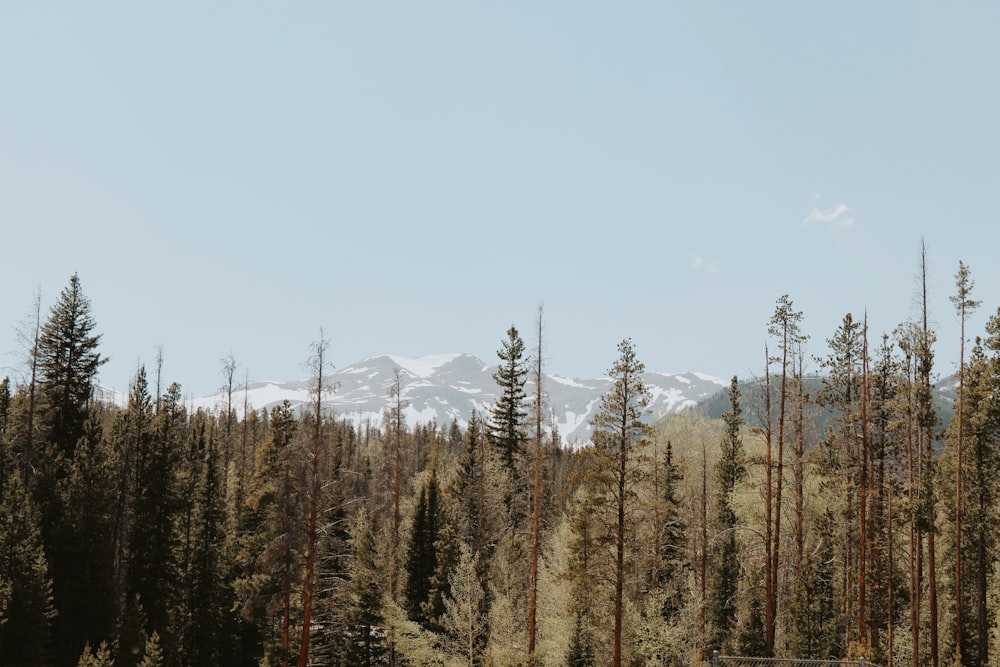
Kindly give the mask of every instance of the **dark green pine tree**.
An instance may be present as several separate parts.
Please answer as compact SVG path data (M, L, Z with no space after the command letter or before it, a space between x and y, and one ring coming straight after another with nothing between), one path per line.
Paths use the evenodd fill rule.
M499 454L505 468L509 473L513 486L507 494L506 502L513 516L517 517L524 512L514 512L515 497L519 478L519 465L523 458L526 439L525 426L528 414L525 404L526 394L524 389L528 372L524 357L525 345L516 328L511 326L498 354L500 362L493 377L502 392L492 409L489 430L490 441Z
M730 408L723 416L726 429L720 444L720 456L716 464L715 473L717 487L715 509L714 529L717 534L713 556L715 576L712 580L707 599L709 627L709 648L726 653L732 652L732 640L737 621L737 597L741 565L736 532L737 520L733 507L733 496L737 485L745 478L747 473L744 457L741 429L743 421L738 380L735 375L731 380L729 392Z
M762 586L756 585L746 589L746 613L738 629L737 650L739 655L753 657L765 657L768 650L766 639L764 590ZM760 572L756 580L763 580L763 572Z
M663 512L659 534L661 539L659 570L656 579L659 585L666 593L661 611L664 619L674 620L683 606L686 583L684 575L688 562L686 558L686 525L682 517L682 500L678 494L679 487L683 480L683 475L674 460L672 443L668 440L664 457L664 468L662 492Z
M59 614L54 621L57 650L57 664L71 664L79 656L85 642L92 645L113 641L120 600L116 586L115 533L115 469L117 460L95 416L87 425L64 478L57 486L60 508L59 521L54 525L50 544L51 562L58 563L59 576L53 576L55 604Z
M0 384L0 493L2 493L6 476L16 472L15 463L15 455L8 427L10 420L12 401L9 378L5 377Z
M257 454L255 469L248 486L238 529L239 545L236 554L236 564L239 572L235 580L238 612L244 621L256 625L261 648L267 656L289 657L283 639L290 625L292 588L297 585L296 554L301 548L300 532L297 523L301 512L297 483L291 468L291 446L300 426L292 408L287 400L271 408L268 434Z
M574 628L569 649L567 656L567 667L594 667L595 661L593 642L586 629L582 613L577 613L575 616Z
M128 579L126 589L128 595L138 595L147 617L146 633L165 631L168 624L169 602L173 598L172 585L176 578L176 537L174 526L179 507L177 495L176 475L180 460L185 418L178 385L173 384L161 399L159 413L154 416L144 368L140 368L135 380L126 414L134 462L134 487L132 493Z
M29 486L41 515L41 528L52 578L56 609L60 612L53 626L56 665L69 664L77 659L87 637L96 632L94 643L108 637L102 613L93 613L90 607L100 608L104 599L113 593L109 587L95 601L85 597L79 579L78 545L71 539L78 529L70 517L74 509L63 495L65 483L70 474L77 447L85 435L87 421L91 411L92 388L98 369L104 361L96 350L101 337L94 333L95 324L89 299L83 294L78 277L74 273L41 328L38 343L33 352L38 374L39 407L36 413L39 423L25 468L31 475Z
M115 660L115 667L136 667L142 660L148 640L146 629L147 622L146 617L139 595L131 595L126 602L114 648Z
M7 474L5 482L0 489L0 657L0 664L16 667L48 664L52 650L50 624L56 613L53 604L52 587L39 524L40 517L32 499L26 492L18 473Z
M434 544L437 562L434 574L431 579L431 585L427 600L423 605L423 614L428 620L428 628L435 632L443 632L441 621L447 610L445 601L451 594L450 577L457 564L460 553L460 541L457 533L453 527L446 521L443 514L437 540Z
M433 471L420 490L413 520L411 535L407 551L405 564L407 579L404 591L404 605L410 620L418 622L425 627L430 627L433 620L428 614L426 603L430 600L433 584L433 579L438 568L438 555L436 546L441 528L443 516L440 500L440 490L436 475Z
M345 665L353 667L374 667L388 664L388 648L385 623L382 611L384 592L380 583L382 567L378 559L370 519L363 513L354 520L350 542L352 557L350 568L349 605L345 614L344 646L342 650Z
M234 601L230 586L224 576L224 568L228 552L224 498L219 471L220 462L211 431L204 436L204 457L196 490L187 566L180 574L180 590L182 604L179 633L177 639L181 664L187 667L207 667L222 664L223 659L232 652L228 632L231 628L230 614Z
M78 276L74 274L70 279L70 284L63 290L42 327L38 345L38 367L41 378L43 436L64 458L70 458L83 433L92 394L94 380L100 367L105 361L96 350L102 336L94 333L96 324L91 312L91 301L83 294Z
M492 520L496 513L486 505L486 440L483 430L483 423L477 413L473 411L464 435L464 450L459 462L459 469L448 490L450 497L454 499L458 510L454 523L459 526L462 540L469 545L476 561L476 567L482 584L485 574L485 566L491 554L491 545L495 543L495 532L497 528Z
M839 607L835 581L838 575L835 570L836 551L834 547L833 516L828 512L818 529L819 542L803 562L800 576L793 581L789 615L791 626L788 644L790 654L803 659L825 659L842 655L844 629Z

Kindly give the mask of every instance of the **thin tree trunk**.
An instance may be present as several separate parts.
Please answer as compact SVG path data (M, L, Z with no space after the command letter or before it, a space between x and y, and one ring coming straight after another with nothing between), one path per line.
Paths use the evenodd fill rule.
M542 462L542 375L542 307L539 306L536 325L537 339L535 374L536 393L534 411L535 427L534 450L534 479L532 529L532 543L529 594L529 620L528 658L529 666L535 665L538 564L540 548L541 484Z
M887 604L887 664L891 666L895 664L893 659L894 649L894 598L895 594L894 577L893 528L892 499L893 494L891 485L886 491L886 475L883 473L883 491L886 495L886 510L887 514L886 529L888 573L887 589L888 593Z
M700 628L699 655L703 661L706 651L706 601L707 579L708 541L708 527L707 514L708 510L707 457L707 447L703 438L702 443L702 477L701 500L701 543L700 566Z
M613 667L622 667L622 627L624 572L625 502L626 470L628 431L627 410L623 411L618 456L616 549L615 591L614 602Z
M319 506L322 489L320 465L324 439L323 426L322 400L324 391L323 374L326 367L325 357L328 345L321 329L320 340L315 343L313 349L312 368L315 374L314 417L314 427L309 454L307 488L309 506L306 533L305 568L303 594L303 609L301 635L301 641L299 649L299 667L307 667L309 659L313 597L316 576L315 572L318 530Z
M773 529L772 444L771 404L770 363L767 347L764 348L766 357L764 399L766 453L765 460L766 475L765 484L765 657L772 657L774 653L775 631L775 612L776 606L774 602L776 595L775 585L776 579L772 574L774 564L772 560Z
M863 328L862 363L862 415L861 450L858 463L860 495L859 502L859 532L858 575L858 642L867 642L866 623L866 597L867 533L867 500L869 453L869 405L868 330L866 313Z
M933 424L934 416L933 412L930 380L932 363L931 342L931 335L928 323L927 270L926 246L922 242L920 267L922 324L920 358L920 385L921 396L920 417L926 455L926 461L923 473L928 505L927 510L927 566L928 570L931 667L937 667L939 662L938 647L938 615L935 544L935 512L932 489L933 485Z
M798 365L797 376L797 396L796 413L794 425L795 431L795 459L794 466L796 564L795 570L797 580L801 574L801 566L805 555L804 546L804 453L805 441L804 428L804 406L805 400L804 389L803 357L800 346L797 355Z

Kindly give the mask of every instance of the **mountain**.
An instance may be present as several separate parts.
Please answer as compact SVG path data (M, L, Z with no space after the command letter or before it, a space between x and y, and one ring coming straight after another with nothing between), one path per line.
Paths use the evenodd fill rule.
M399 368L402 399L405 403L404 414L407 426L435 421L440 427L456 420L464 429L473 410L485 415L497 399L499 390L492 376L496 369L469 354L444 354L411 359L390 355L374 356L344 367L324 377L324 382L335 389L322 403L339 419L345 419L359 426L368 423L376 427L382 427L383 413L388 404L388 389L394 382L394 370ZM564 442L578 445L589 441L591 432L589 421L599 406L601 398L613 382L608 378L582 380L547 374L543 388L546 394L547 421L554 421ZM656 417L690 408L728 386L724 380L696 372L676 374L647 373L643 377L652 397L650 412ZM253 409L268 408L286 399L295 407L309 402L310 379L281 382L255 382L246 386L246 399ZM223 394L191 400L191 408L216 409L225 403ZM244 394L242 389L233 401L242 409ZM529 381L525 389L529 397L534 393L534 383Z

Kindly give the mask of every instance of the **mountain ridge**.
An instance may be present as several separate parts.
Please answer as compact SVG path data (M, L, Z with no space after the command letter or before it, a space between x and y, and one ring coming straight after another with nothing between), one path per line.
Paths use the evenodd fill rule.
M371 356L324 375L324 380L335 390L323 399L323 406L332 409L336 419L345 419L359 427L365 424L381 427L383 411L389 406L388 392L395 380L395 370L399 369L404 419L408 427L433 421L442 427L455 419L464 429L473 410L486 415L499 396L499 388L493 378L495 369L471 354L451 353L410 358L389 354ZM556 426L564 443L580 445L591 440L590 420L613 381L607 377L581 379L546 373L543 391L546 395L547 423ZM728 386L728 382L704 373L690 371L682 373L647 372L642 376L651 394L650 415L652 419L690 408ZM309 403L311 379L252 382L234 392L233 402L241 412L244 399L254 409L267 409L287 399L294 408ZM225 395L220 393L189 400L190 407L214 410L225 404ZM530 398L534 393L534 384L529 378L525 391Z

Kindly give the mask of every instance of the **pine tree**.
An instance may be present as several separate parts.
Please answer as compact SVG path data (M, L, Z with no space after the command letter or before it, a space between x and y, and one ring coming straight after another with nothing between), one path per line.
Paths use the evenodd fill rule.
M528 372L524 359L525 345L516 328L511 326L497 354L501 362L493 376L502 392L492 410L489 428L490 439L501 459L514 485L509 491L506 504L513 518L518 521L524 512L516 508L516 498L520 471L519 467L523 459L526 439L525 426L527 417L525 385Z
M61 292L58 302L52 307L48 318L42 327L38 347L43 409L44 436L63 457L70 458L82 434L92 393L93 383L99 368L105 361L97 351L101 336L94 333L96 323L91 313L91 302L83 293L78 276L74 274L70 279L70 284Z
M102 641L96 650L92 649L89 643L85 645L83 651L77 664L77 667L114 667L114 661L111 654L111 650L106 641Z
M204 446L203 459L195 492L192 522L190 529L189 557L179 576L182 606L178 630L175 635L184 664L190 667L207 667L220 664L223 657L229 655L227 630L229 623L228 612L233 606L232 594L223 576L227 548L224 497L219 473L220 461L211 432L202 435Z
M155 630L149 637L145 645L143 658L137 667L163 667L165 664L165 658L162 650L160 646L160 639L158 634Z
M475 553L463 542L459 548L459 558L450 579L450 593L445 599L445 613L442 619L442 625L454 653L462 656L464 663L469 667L480 664L479 658L486 639L487 627L485 613L485 593L478 574Z
M417 621L426 628L430 628L434 621L426 605L430 598L433 586L432 580L438 568L438 554L436 547L442 525L442 513L440 503L440 492L436 474L432 471L426 482L421 488L414 514L410 539L407 550L405 566L407 577L404 593L405 609L410 620Z
M800 576L794 580L792 586L789 647L790 654L803 659L828 659L842 654L841 625L837 605L834 564L836 557L831 538L833 518L828 515L823 522L824 529L819 530L819 542L812 553L804 561Z
M966 501L963 492L963 475L964 459L963 455L964 425L964 416L965 329L967 318L980 306L980 302L970 298L973 285L968 267L960 261L956 281L957 293L951 298L960 320L960 360L958 376L958 405L956 441L954 547L955 652L964 659L966 657L963 644L963 629L964 625L963 598L965 594L962 583L963 567L962 559L963 507Z
M126 602L118 630L117 638L114 645L115 661L115 667L136 667L142 659L148 640L148 636L146 632L146 616L139 595L132 595Z
M116 559L114 522L116 493L115 468L118 461L102 432L97 419L89 420L66 472L66 477L57 484L57 495L60 504L59 521L53 528L48 545L53 571L55 605L60 613L54 622L58 664L67 664L76 658L85 642L112 641L121 603L116 575L125 565Z
M349 605L345 613L344 652L346 664L359 667L371 667L388 664L388 651L385 622L382 610L383 591L379 581L380 577L379 566L370 519L363 513L359 513L353 522L351 540L352 561L350 567Z
M296 554L301 548L299 524L300 512L297 480L293 475L291 455L299 425L290 403L286 400L271 409L268 435L258 453L255 470L250 482L241 519L241 544L236 563L240 570L235 582L239 613L243 620L257 625L263 652L286 664L289 657L292 592L299 582L299 573L296 567Z
M607 373L614 383L602 398L599 410L592 420L594 466L591 472L592 480L610 498L613 516L609 520L615 554L612 578L614 582L613 615L614 621L612 659L614 667L621 667L623 658L622 647L624 599L626 570L626 534L627 522L635 496L633 487L638 470L636 449L646 435L647 427L643 421L649 401L649 395L642 378L645 366L638 360L631 339L625 339L618 345L619 357Z
M683 605L686 585L685 572L688 568L686 553L688 540L686 536L687 526L682 514L684 500L680 494L680 488L683 481L683 475L674 458L672 441L667 440L661 475L659 496L656 500L657 505L662 508L662 512L657 512L658 518L656 533L658 544L656 550L658 556L653 576L654 586L664 592L661 614L665 620L675 621Z
M785 428L787 420L786 408L788 400L789 368L794 368L793 356L805 337L800 330L802 311L795 311L791 300L787 294L779 298L775 311L769 322L768 333L777 338L777 347L781 355L767 361L780 363L780 376L777 433L777 458L775 469L773 504L770 510L773 520L773 528L768 532L772 537L767 546L769 552L767 556L769 579L766 599L767 609L767 634L768 654L773 656L778 608L778 591L780 563L781 530L783 509L782 504L784 462ZM771 491L770 474L768 488L769 498Z
M126 589L128 597L137 593L147 615L147 631L166 628L170 600L172 596L171 586L175 579L176 567L173 559L176 553L173 526L178 507L175 478L180 456L179 427L183 417L178 386L172 386L161 402L161 409L154 419L152 399L148 391L145 369L141 367L136 376L125 415L126 427L126 462L130 459L133 466L132 480L128 485L131 506L128 515L129 568Z
M711 633L709 641L709 648L729 653L731 649L731 639L737 623L737 598L740 570L740 565L736 532L737 520L733 507L733 497L736 487L746 476L747 472L744 457L741 429L743 421L738 380L734 375L730 383L729 393L730 409L723 416L726 429L720 444L720 456L716 464L715 477L717 486L715 526L717 536L715 541L714 566L715 575L707 602Z
M18 474L11 474L0 490L0 657L2 664L16 667L46 664L50 657L52 647L51 622L57 613L53 605L52 581L50 577L41 535L39 513Z

